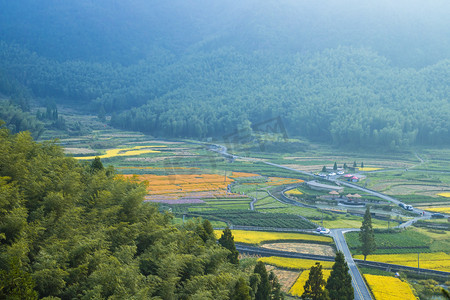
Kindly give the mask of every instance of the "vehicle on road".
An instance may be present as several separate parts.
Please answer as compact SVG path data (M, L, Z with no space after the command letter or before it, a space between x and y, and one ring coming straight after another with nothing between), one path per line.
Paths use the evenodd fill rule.
M443 214L439 213L433 213L431 216L431 218L445 218L445 216Z
M319 234L329 234L330 233L330 229L326 228L323 228L320 232L319 230Z

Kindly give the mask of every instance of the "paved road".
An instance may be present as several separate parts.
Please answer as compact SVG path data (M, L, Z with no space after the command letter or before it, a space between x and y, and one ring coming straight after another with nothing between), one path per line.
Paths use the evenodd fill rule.
M342 251L344 255L348 265L350 274L352 278L352 285L354 289L354 299L359 300L367 300L372 299L371 295L368 288L365 283L353 259L349 249L346 243L343 233L351 231L358 231L358 229L332 229L330 233L334 240L338 251L339 250Z
M344 237L343 233L351 231L357 231L360 229L332 229L330 233L334 240L338 250L343 252L349 268L352 279L352 283L355 293L355 300L371 300L372 298L370 293L352 257L349 249ZM374 195L398 205L401 201L381 193L347 182L334 179L330 179L328 180L339 185L345 185L368 193ZM230 157L234 159L239 158L252 161L256 161L256 159L229 154L226 147L222 145L215 145L215 148L210 150L220 153L226 157ZM398 226L403 228L411 225L420 219L425 219L430 218L431 214L414 208L414 212L419 216ZM265 164L281 168L309 176L314 176L312 173L298 170L288 167L264 161L257 160Z

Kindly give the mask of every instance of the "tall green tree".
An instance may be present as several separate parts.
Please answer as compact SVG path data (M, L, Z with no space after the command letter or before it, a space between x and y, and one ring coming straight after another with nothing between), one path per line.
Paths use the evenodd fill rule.
M264 263L260 261L258 261L254 269L254 274L259 274L260 278L260 281L257 287L257 289L255 295L255 300L270 300L271 292L271 286L269 280L268 274Z
M367 255L371 254L372 253L376 250L376 244L374 234L371 217L370 209L369 205L366 210L362 224L360 228L359 237L359 239L361 243L361 251L364 256L364 260L366 260Z
M272 270L269 274L269 280L271 288L271 295L270 299L273 300L283 300L284 298L284 296L281 291L281 286L277 277L273 271Z
M333 170L337 170L338 166L337 168L337 162L335 162L333 168Z
M327 172L327 170L326 166L323 166L322 171L323 172Z
M239 264L239 258L238 260L239 253L236 249L234 241L234 238L231 232L230 228L226 227L228 228L225 228L221 236L218 241L220 245L229 250L230 252L228 256L228 260L233 264Z
M363 168L364 168L364 163L362 161L360 167Z
M317 261L316 264L310 268L309 277L304 286L304 292L301 297L303 299L322 300L329 299L326 290L324 289L326 282L323 278L322 265Z
M344 163L343 168L345 169L349 168L348 167L346 163Z
M330 299L335 300L350 300L354 299L354 291L352 285L352 281L351 276L349 273L349 269L342 252L338 251L335 258L335 262L332 268L330 276L325 287L328 291Z
M236 283L234 290L230 298L232 300L250 300L252 299L250 295L250 289L245 279L246 278L240 277Z

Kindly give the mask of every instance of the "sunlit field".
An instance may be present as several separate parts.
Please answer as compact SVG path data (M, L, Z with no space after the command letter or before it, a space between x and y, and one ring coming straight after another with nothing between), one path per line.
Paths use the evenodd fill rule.
M412 267L418 267L418 258L420 268L431 269L440 271L444 271L448 272L450 269L450 255L443 252L437 252L435 253L421 253L418 255L417 253L397 254L381 254L371 255L367 256L367 260L371 261L375 261L394 264L407 266ZM364 259L363 255L355 255L354 257L357 259Z
M296 281L289 291L290 294L294 296L301 296L304 292L304 286L309 277L310 270L304 270L297 279ZM323 278L325 281L329 278L331 271L330 269L322 269Z
M263 242L274 241L298 240L301 241L310 241L324 243L332 243L332 238L324 236L319 235L315 235L295 233L271 232L255 231L235 230L231 230L234 237L234 241L239 243L254 244L258 244ZM219 238L223 231L215 231L216 237Z
M91 160L97 157L101 158L102 159L110 158L122 156L138 156L143 154L156 153L160 153L160 151L147 148L160 148L165 147L167 146L159 145L154 145L150 146L137 146L129 148L122 148L110 149L106 150L106 154L95 156L85 156L75 157L76 159L83 160Z
M322 261L305 259L295 258L277 257L274 256L270 257L263 257L258 259L258 260L270 265L274 265L274 266L283 268L301 270L305 270L309 269L314 266L316 262L320 262L324 269L331 269L334 263L330 261Z
M386 276L375 275L365 274L364 276L372 292L377 300L415 300L417 299L414 295L408 283L402 281L398 278Z

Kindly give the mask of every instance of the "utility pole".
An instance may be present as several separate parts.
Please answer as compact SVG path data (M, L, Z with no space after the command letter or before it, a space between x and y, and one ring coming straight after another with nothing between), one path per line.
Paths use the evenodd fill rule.
M418 274L420 271L420 265L419 267L420 257L419 259L420 252L418 252Z

